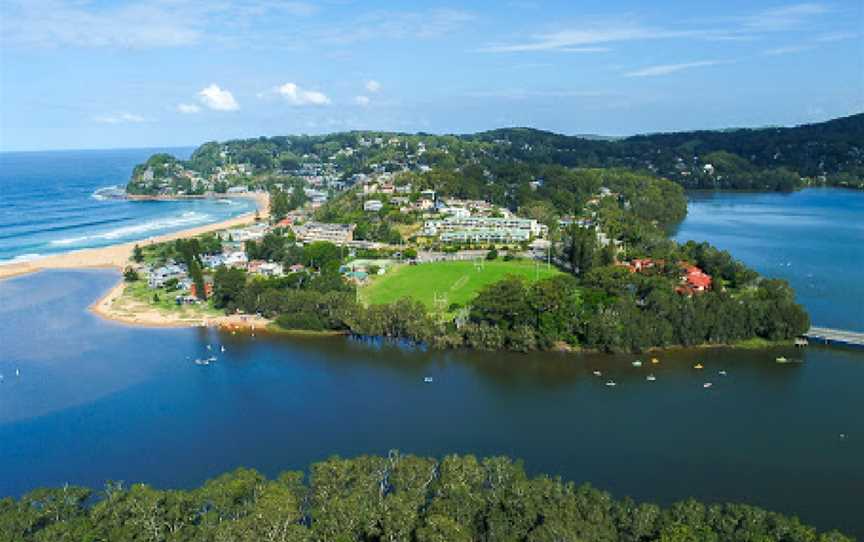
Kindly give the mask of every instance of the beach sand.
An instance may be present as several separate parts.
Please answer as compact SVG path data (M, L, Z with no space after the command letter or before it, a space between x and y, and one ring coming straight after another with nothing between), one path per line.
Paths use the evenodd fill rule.
M113 268L121 270L130 264L130 258L135 244L142 246L196 236L205 233L248 224L254 221L255 213L248 213L228 220L132 242L53 255L29 261L0 265L0 280L11 277L47 269ZM89 308L102 317L130 324L151 327L186 327L203 325L229 327L239 329L248 328L263 329L270 321L259 317L242 315L220 316L185 315L172 312L163 312L142 303L122 297L126 285L122 280ZM260 219L269 218L269 195L265 193L256 193L248 196L256 199Z
M51 255L28 261L4 264L0 265L0 280L10 277L46 269L114 268L122 269L130 263L129 259L136 244L141 246L195 236L205 233L247 224L254 220L254 213L249 213L224 221L127 243ZM256 193L248 197L254 197L259 205L258 213L263 220L269 216L269 195L265 193Z

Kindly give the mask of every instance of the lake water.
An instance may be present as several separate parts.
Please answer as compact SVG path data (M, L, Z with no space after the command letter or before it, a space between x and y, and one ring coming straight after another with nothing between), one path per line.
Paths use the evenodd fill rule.
M860 500L864 490L864 351L822 347L755 351L685 350L662 354L660 366L632 367L633 356L408 351L340 338L305 339L263 335L233 335L205 329L139 329L101 320L85 309L119 278L112 271L48 271L0 281L0 495L19 495L38 486L71 483L99 487L107 480L144 481L160 487L188 487L237 466L255 467L270 475L337 454L385 453L390 449L439 457L447 453L503 454L524 459L529 471L550 473L638 499L665 503L691 496L707 501L743 501L794 515L823 528L838 528L864 538ZM711 240L766 274L790 279L818 324L861 329L861 193L834 190L809 190L793 194L698 195L676 237ZM206 344L226 346L216 365L196 367L191 360L208 352ZM777 355L804 360L802 364L777 365ZM608 377L619 382L614 389L603 384ZM702 372L691 368L698 359L706 366ZM655 383L644 380L649 371L658 376Z
M688 215L675 234L676 240L682 242L690 239L709 242L731 253L764 275L788 280L795 290L799 301L807 307L814 325L864 331L864 192L844 189L820 188L788 193L724 193L702 192L689 193Z
M503 454L524 459L529 471L553 473L611 491L614 495L665 503L690 496L705 500L746 502L797 515L818 526L864 535L860 498L864 489L864 393L864 352L822 347L763 351L693 350L662 354L659 366L632 367L633 356L408 351L337 338L307 339L224 333L206 329L139 329L101 320L85 309L119 278L111 271L47 271L0 282L0 374L0 495L19 495L37 486L70 483L99 487L107 479L148 482L160 487L192 486L235 466L255 467L270 475L336 454L386 453L391 448L435 457L448 453ZM200 368L190 360L207 353L206 344L226 346L215 365ZM777 365L776 355L805 360L803 364ZM608 377L619 382L615 389L603 385ZM703 372L691 368L697 359L705 365ZM656 383L644 380L649 371L657 375ZM602 378L591 376L594 369L605 371Z
M247 199L172 201L131 201L99 198L96 190L112 186L125 186L135 165L143 162L155 152L168 152L180 158L187 158L192 149L144 149L0 153L0 262L33 259L40 256L137 240L227 219L254 210L254 201Z

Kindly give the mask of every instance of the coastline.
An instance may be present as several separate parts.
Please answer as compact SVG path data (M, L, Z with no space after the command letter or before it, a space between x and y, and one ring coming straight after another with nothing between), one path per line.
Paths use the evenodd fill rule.
M254 219L256 213L252 212L219 222L161 235L104 247L86 249L49 255L28 261L0 264L0 280L16 276L48 269L116 268L122 270L128 263L135 244L142 246L196 236L210 232L246 224ZM269 193L253 193L242 197L250 197L255 199L258 205L257 212L262 219L269 217Z
M130 263L130 258L135 245L143 246L192 237L206 233L247 224L254 220L256 212L252 212L219 222L139 240L109 246L62 253L28 261L0 265L0 280L49 269L79 269L112 268L120 271ZM122 297L127 284L121 278L113 287L89 307L92 312L103 318L131 325L150 327L177 327L218 326L235 330L264 328L271 322L267 319L248 315L222 315L218 316L167 314L151 307L141 306L116 307L115 303ZM257 213L261 219L269 218L269 193L255 193L241 196L255 198L258 208Z

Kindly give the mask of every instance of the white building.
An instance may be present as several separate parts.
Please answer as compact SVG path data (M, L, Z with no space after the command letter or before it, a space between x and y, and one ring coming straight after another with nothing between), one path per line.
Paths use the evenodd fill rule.
M372 212L376 212L380 211L383 207L383 203L379 200L368 200L364 202L363 207L364 211Z

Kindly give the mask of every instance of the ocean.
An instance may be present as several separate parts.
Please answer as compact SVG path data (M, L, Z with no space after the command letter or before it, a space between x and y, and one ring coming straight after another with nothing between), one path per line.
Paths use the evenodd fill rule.
M168 152L180 158L189 158L192 148L172 148L168 149L137 149L0 153L0 263L33 259L47 255L132 241L220 221L254 210L256 204L249 199L166 201L131 201L105 198L96 193L99 189L116 186L123 187L130 177L133 167L157 152Z

